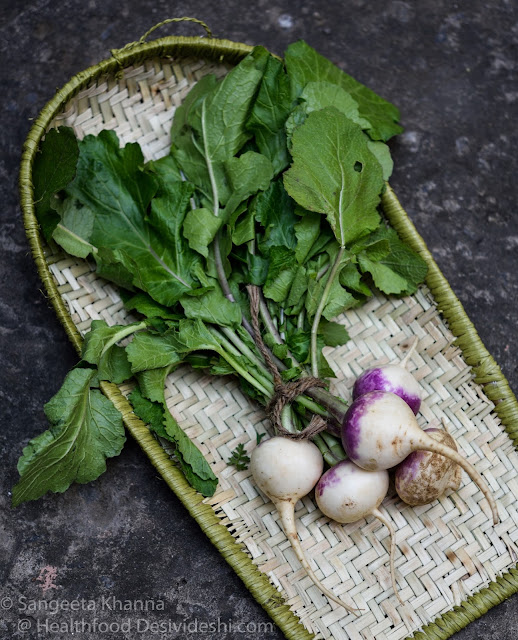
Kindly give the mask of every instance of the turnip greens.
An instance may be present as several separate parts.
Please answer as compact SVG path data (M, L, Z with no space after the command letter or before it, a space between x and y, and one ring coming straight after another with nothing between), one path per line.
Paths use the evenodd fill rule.
M339 314L364 302L375 288L386 294L413 294L426 274L426 264L387 226L378 210L380 197L393 167L386 141L401 131L397 109L333 65L301 40L287 48L284 63L258 46L222 79L206 75L194 87L174 114L169 155L147 163L137 142L121 147L116 133L106 130L78 141L69 127L48 131L33 167L35 209L44 237L72 255L91 260L99 276L119 285L125 306L140 320L126 326L108 326L104 320L95 320L85 338L81 360L45 408L51 428L29 442L18 464L21 478L13 490L13 504L38 498L49 491L62 492L73 482L90 482L104 471L107 458L120 454L125 438L121 415L98 388L102 380L120 383L131 378L137 383L130 397L135 412L158 437L168 441L189 483L204 495L213 495L218 482L209 464L170 413L164 398L165 377L183 363L216 375L237 374L247 395L265 406L275 391L272 377L252 336L247 284L261 290L260 317L265 340L287 381L309 374L326 379L334 374L321 352L324 346L338 346L349 340L345 328L332 320ZM289 428L302 429L314 412L329 417L334 400L325 390L298 397L284 417ZM333 442L327 436L317 441L325 457L332 456ZM242 449L230 460L242 469L248 458Z

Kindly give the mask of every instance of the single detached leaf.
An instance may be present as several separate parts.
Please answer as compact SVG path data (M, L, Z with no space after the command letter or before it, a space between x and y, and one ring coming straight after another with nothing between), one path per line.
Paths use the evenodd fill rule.
M18 464L21 479L13 489L12 501L15 506L25 501L37 499L49 491L64 492L73 482L86 483L94 480L106 470L106 458L118 455L122 449L125 437L121 414L114 406L99 390L89 388L95 373L92 369L74 369L67 375L61 388L44 408L51 425L50 429L28 443Z
M330 107L310 114L304 124L295 130L292 141L293 165L284 175L284 184L289 194L304 208L325 214L340 246L344 246L377 227L380 219L376 210L384 184L381 168L376 158L368 149L367 140L360 127L334 108Z
M398 124L399 118L399 110L392 104L383 99L371 90L341 70L330 61L319 54L302 40L290 45L285 52L285 61L292 88L292 97L298 97L308 82L328 82L342 87L357 102L360 116L369 121L370 125L368 132L372 139L385 141L403 130Z
M35 212L46 240L50 238L59 218L53 210L51 205L54 194L66 188L69 183L73 180L76 172L76 166L79 153L77 140L73 130L67 126L49 130L42 143L40 151L35 156L32 172L34 195Z

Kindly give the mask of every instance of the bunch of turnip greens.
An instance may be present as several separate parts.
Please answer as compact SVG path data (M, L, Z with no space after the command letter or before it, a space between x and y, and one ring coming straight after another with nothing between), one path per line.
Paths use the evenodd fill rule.
M122 147L112 130L77 141L71 129L50 130L33 165L36 213L47 242L57 242L68 254L92 260L99 275L119 285L125 305L140 320L126 326L111 326L97 319L86 334L80 363L67 376L61 389L44 408L51 428L29 442L19 462L20 480L13 490L13 504L37 498L48 491L63 492L73 482L88 482L104 472L106 458L119 454L125 441L120 413L98 389L101 380L119 383L133 377L137 384L130 397L134 410L157 436L168 441L190 484L205 495L213 495L218 481L207 462L167 409L164 396L165 377L184 362L217 375L237 374L246 393L265 405L271 399L275 386L251 332L247 284L259 286L261 327L286 381L311 372L324 378L334 375L322 354L323 346L337 346L349 340L345 329L332 318L366 300L374 287L387 294L412 294L425 275L427 267L384 222L378 211L379 199L392 168L386 140L400 131L397 109L348 76L302 41L289 46L283 63L258 46L222 79L206 75L192 89L174 115L169 156L146 163L138 143ZM300 395L287 419L292 428L302 428L313 412L328 415L325 391L317 400Z

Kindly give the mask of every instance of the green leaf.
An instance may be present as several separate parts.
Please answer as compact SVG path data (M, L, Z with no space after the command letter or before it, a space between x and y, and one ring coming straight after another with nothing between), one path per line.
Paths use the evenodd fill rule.
M177 365L176 363L164 367L144 370L136 374L137 381L141 392L144 397L154 402L165 403L164 391L165 383L167 377L175 368Z
M287 191L299 204L307 209L325 214L339 244L344 246L377 227L380 219L376 209L384 184L381 168L376 158L368 149L367 140L360 127L334 108L330 107L310 114L305 123L296 129L292 141L293 165L284 175L284 183Z
M149 332L144 332L138 333L126 347L126 351L131 367L133 373L144 371L148 369L155 369L180 364L183 360L178 350L182 346L179 341L177 332L174 329L163 334L157 334Z
M330 320L349 308L356 305L356 300L353 295L341 286L338 278L335 278L332 283L324 310L322 315L328 320ZM326 282L325 276L317 282L313 279L308 280L308 292L306 298L305 304L309 317L314 316L323 293Z
M202 133L203 147L207 159L210 164L221 163L233 157L239 151L250 135L246 130L246 124L253 100L255 96L270 54L263 47L256 47L211 90L206 94L199 125L190 118L189 123Z
M78 155L78 144L73 129L68 127L62 127L48 131L42 143L40 151L35 155L32 171L32 178L34 190L34 198L35 212L45 237L48 241L56 225L59 221L59 217L52 208L52 202L56 193L66 188L69 183L74 179Z
M236 327L240 324L242 316L240 306L234 302L229 301L223 294L220 288L217 287L199 296L194 297L190 296L183 297L181 301L186 317L194 319L198 318L205 322L230 327Z
M368 238L370 247L388 244L388 252L382 255L369 252L369 246L357 256L360 267L363 272L369 272L372 276L376 287L386 294L402 294L409 295L415 293L417 287L425 278L427 271L426 262L407 245L400 240L395 230L383 226Z
M284 247L272 247L270 253L271 258L266 282L263 288L263 292L266 297L278 302L283 302L287 297L299 266L294 256L294 252Z
M375 140L387 140L403 130L398 124L400 114L397 108L354 79L318 53L302 40L288 46L285 55L285 61L292 88L292 97L298 97L308 82L328 82L342 87L357 102L360 116L369 121L370 125L368 131L371 138Z
M375 155L382 168L383 177L384 181L388 181L392 174L393 168L393 162L388 145L380 141L368 141L368 149Z
M181 316L177 313L173 313L171 310L155 301L147 294L143 292L139 292L134 295L124 300L123 300L125 308L130 311L136 311L148 318L159 318L171 320L180 319Z
M240 443L232 452L231 456L228 461L228 464L235 467L239 471L247 469L250 461L250 457L246 453L246 451L243 443Z
M94 480L106 470L106 458L119 455L125 441L124 429L121 415L111 402L96 389L91 389L90 384L95 374L94 370L77 368L72 370L66 377L60 391L45 405L45 412L51 424L50 429L29 442L18 464L21 479L13 489L12 501L14 507L25 501L37 499L49 491L64 492L73 482L84 483Z
M190 210L186 215L183 227L183 234L189 243L190 248L196 251L205 257L208 257L208 246L210 245L223 222L223 218L215 216L213 212L206 208Z
M151 401L144 396L139 387L136 387L129 396L129 400L133 408L134 412L142 421L148 425L151 431L155 432L159 436L167 438L167 434L164 427L165 413L163 405L158 402Z
M124 349L115 344L138 330L145 328L144 322L130 324L122 326L108 326L104 320L93 320L90 331L86 334L82 349L82 357L86 362L97 365L100 380L107 380L119 384L128 379L132 376L131 367Z
M224 165L229 184L231 194L227 201L223 201L226 206L222 214L225 220L228 220L231 215L237 208L241 202L259 191L267 189L273 176L273 169L271 163L268 158L258 153L251 151L247 151L238 157L227 160Z
M301 220L294 225L294 229L297 241L295 255L296 259L299 264L303 264L310 253L311 249L318 238L320 233L320 223L321 215L300 209L303 214Z
M182 353L185 353L198 350L207 350L221 353L221 347L219 343L205 325L199 318L195 320L181 320L179 327L179 337L182 347Z
M135 414L145 422L154 433L172 443L180 466L189 483L206 497L214 494L218 481L206 460L196 446L185 434L164 404L150 401L141 392L137 387L130 395L130 401L133 407Z
M257 146L261 153L270 159L276 174L285 169L289 163L289 157L287 152L284 125L292 106L291 92L289 80L284 70L282 61L269 55L266 66L253 107L247 122L247 129L254 134Z
M369 121L359 115L359 111L358 104L345 89L338 85L322 81L320 82L310 82L305 86L300 95L300 99L303 103L306 114L328 107L334 107L360 126L363 129L368 129L370 125Z
M337 323L324 320L321 320L318 328L318 333L322 335L326 346L337 347L342 345L349 341L350 337L346 329L343 325Z
M184 432L170 413L166 410L164 426L168 439L176 445L176 452L181 468L189 483L204 496L212 496L217 488L218 480L207 461L196 446Z
M297 243L294 228L299 219L294 213L294 203L284 188L283 183L279 180L271 183L266 191L257 195L251 207L253 211L255 218L265 229L264 236L260 243L262 253L267 252L270 247L285 247L289 249L296 249Z
M253 210L249 210L240 220L236 226L232 234L232 241L234 245L239 246L254 239L255 235L255 219Z
M368 286L361 280L362 276L357 267L353 262L349 262L341 269L339 276L339 281L341 285L364 296L370 296L371 292Z
M54 206L60 217L60 221L56 226L52 234L52 238L68 253L81 258L85 258L91 253L96 251L96 248L88 241L93 230L94 220L94 215L90 208L83 205L73 198L67 198L63 201L55 201Z
M167 306L174 304L182 294L196 287L188 269L197 255L189 250L180 233L186 210L174 210L175 205L188 203L188 194L192 187L181 182L160 191L160 197L153 199L150 217L151 226L146 223L146 210L159 185L157 178L148 172L142 171L143 159L142 153L138 144L129 144L120 150L116 134L112 131L102 131L98 137L88 135L79 143L80 151L75 180L67 187L70 193L94 212L95 219L90 242L100 249L95 255L104 276L114 274L117 283L127 287L128 272L132 275L132 284L147 291L158 302ZM109 259L99 251L102 247L108 251ZM121 262L123 270L122 277L116 263Z

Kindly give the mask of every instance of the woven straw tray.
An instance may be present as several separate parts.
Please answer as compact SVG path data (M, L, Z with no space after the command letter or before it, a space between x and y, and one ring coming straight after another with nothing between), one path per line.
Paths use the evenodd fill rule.
M342 527L322 516L310 495L297 504L296 514L301 541L316 573L325 585L366 611L359 618L329 602L305 575L280 526L275 507L256 490L249 473L226 465L231 451L241 442L252 451L257 427L269 428L262 410L242 394L234 378L214 378L181 367L167 379L166 395L169 408L212 465L220 481L216 494L207 500L191 489L169 456L133 412L125 396L126 388L104 383L103 390L123 413L125 424L160 473L260 603L289 638L305 640L313 637L340 640L399 640L406 637L445 639L518 589L518 451L518 405L503 375L483 346L467 316L389 187L383 198L383 211L397 231L429 264L429 276L416 295L402 299L374 298L365 306L340 317L352 337L349 343L326 354L336 373L333 390L347 398L353 378L374 361L388 362L398 359L415 335L420 340L409 367L423 387L425 397L419 418L421 424L435 426L445 417L461 451L486 478L498 503L501 522L493 527L487 503L478 489L465 474L458 492L424 507L408 508L391 492L382 505L396 524L398 549L395 561L398 585L406 606L399 604L390 586L387 529L372 518ZM147 159L159 158L168 152L170 124L175 110L196 81L206 73L224 74L251 49L246 45L209 38L167 37L147 43L142 40L113 53L113 57L75 76L42 111L26 141L20 180L24 221L38 270L58 315L77 350L93 319L101 318L112 324L131 321L114 286L98 278L88 262L70 257L43 242L34 213L31 174L33 159L46 130L61 125L72 126L79 137L105 129L114 129L123 143L139 141Z

